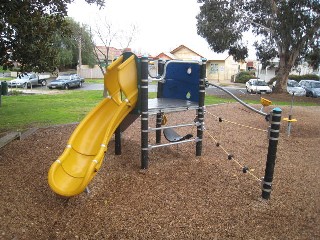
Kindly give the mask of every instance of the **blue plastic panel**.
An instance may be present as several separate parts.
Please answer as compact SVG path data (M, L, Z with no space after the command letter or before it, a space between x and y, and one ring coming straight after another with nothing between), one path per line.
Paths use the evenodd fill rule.
M162 98L172 98L176 99L187 100L195 102L199 102L199 92L200 70L200 66L198 62L180 62L170 61L165 66L165 82L163 86Z

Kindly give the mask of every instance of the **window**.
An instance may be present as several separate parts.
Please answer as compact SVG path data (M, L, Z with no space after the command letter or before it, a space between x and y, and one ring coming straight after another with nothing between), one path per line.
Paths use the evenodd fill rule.
M211 74L218 73L218 71L219 67L218 69L218 64L212 63L210 65L210 72Z

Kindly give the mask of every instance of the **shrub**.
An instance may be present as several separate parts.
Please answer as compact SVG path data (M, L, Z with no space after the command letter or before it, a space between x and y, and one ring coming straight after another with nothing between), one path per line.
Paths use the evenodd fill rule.
M304 75L289 75L288 78L289 79L295 80L299 82L299 81L304 80L320 80L320 77L315 74L306 74Z
M244 72L240 72L236 77L235 82L238 83L245 83L250 79L255 78L254 73L255 72L249 71L242 71Z

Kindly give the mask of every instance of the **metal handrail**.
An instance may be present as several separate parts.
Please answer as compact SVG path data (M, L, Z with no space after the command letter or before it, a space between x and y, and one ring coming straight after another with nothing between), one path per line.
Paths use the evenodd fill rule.
M211 83L207 83L207 84L215 87L227 93L228 94L237 101L244 106L253 111L265 117L269 116L270 115L266 113L261 111L262 110L259 110L255 108L254 108L241 100L228 90L218 85Z

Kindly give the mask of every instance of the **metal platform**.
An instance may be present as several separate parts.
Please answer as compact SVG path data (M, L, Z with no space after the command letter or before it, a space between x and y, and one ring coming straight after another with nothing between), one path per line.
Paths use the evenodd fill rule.
M153 99L149 99L148 102L148 113L153 114L164 112L176 112L190 110L199 108L199 104L196 102L194 102L186 100L175 99L167 98L155 98Z

